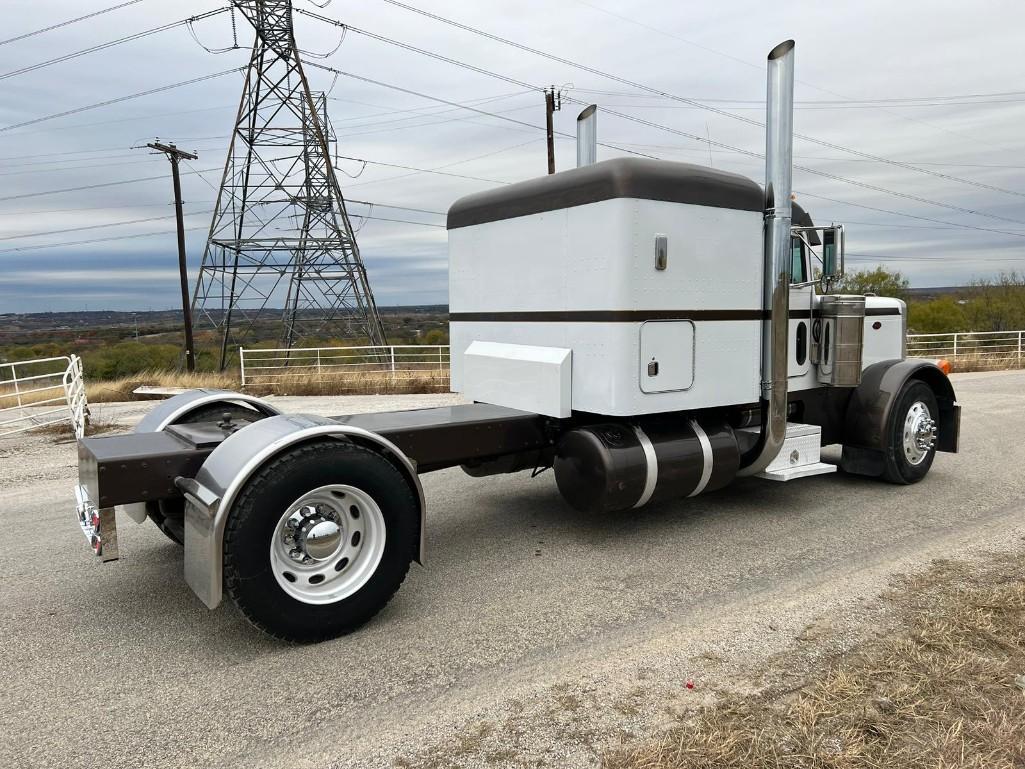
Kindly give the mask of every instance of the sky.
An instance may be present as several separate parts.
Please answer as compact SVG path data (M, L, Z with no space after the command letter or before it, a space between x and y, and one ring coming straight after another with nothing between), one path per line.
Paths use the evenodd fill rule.
M763 162L737 151L764 152L763 109L766 53L786 37L797 40L795 132L795 195L817 223L845 223L850 267L881 265L904 272L914 286L945 286L1025 268L1025 66L1020 50L1025 4L1008 0L965 3L907 0L682 3L669 0L488 0L408 0L408 4L633 82L629 85L462 31L380 0L319 3L295 0L297 7L539 87L560 85L567 99L555 117L555 129L572 136L581 102L599 104L598 140L640 153L733 171L763 181ZM20 40L7 39L114 5L118 0L43 0L7 4L0 43L0 312L167 309L180 305L171 185L167 160L138 147L157 137L198 153L200 159L182 167L190 280L197 275L242 86L239 71L81 112L84 107L246 65L254 31L237 15L237 50L228 13L172 29L26 72L21 69L220 7L216 0L140 1L103 15ZM379 306L447 302L446 209L463 195L546 173L543 94L440 61L304 16L296 16L296 37L310 60L384 83L390 87L307 68L312 89L330 92L328 107L342 155L372 161L338 163L340 186L349 203L364 261ZM574 141L560 137L555 144L558 170L575 165ZM601 112L603 107L701 138L691 138ZM495 113L520 124L431 101L409 91ZM654 96L637 84L688 99L698 105ZM600 161L624 153L600 147ZM418 173L393 166L442 171Z

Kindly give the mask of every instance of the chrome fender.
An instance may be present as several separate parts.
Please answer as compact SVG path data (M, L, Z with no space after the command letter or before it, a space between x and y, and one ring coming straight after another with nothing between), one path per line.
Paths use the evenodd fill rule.
M286 449L311 440L325 437L351 441L383 453L405 476L419 498L420 534L418 561L422 563L424 554L425 498L415 465L397 446L381 436L360 428L344 425L316 415L278 415L245 426L218 445L206 460L194 479L180 478L175 482L186 497L185 530L185 576L188 584L205 605L212 609L219 605L223 596L223 541L228 515L242 487L259 469Z
M138 433L160 432L184 418L197 409L219 402L231 403L249 406L265 416L274 416L282 413L264 400L255 396L228 390L201 388L197 388L181 393L159 403L135 426L133 432ZM146 503L135 503L122 506L125 513L137 523L143 523L147 520Z

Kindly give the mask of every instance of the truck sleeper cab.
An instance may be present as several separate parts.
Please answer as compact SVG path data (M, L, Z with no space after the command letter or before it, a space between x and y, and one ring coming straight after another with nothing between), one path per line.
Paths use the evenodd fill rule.
M102 560L117 559L116 508L140 523L149 518L185 549L185 580L207 606L217 607L226 593L254 625L284 640L317 641L351 631L371 618L400 586L413 559L422 562L426 505L418 475L458 465L474 477L551 468L560 494L579 511L624 515L643 505L712 492L746 475L781 483L838 469L819 460L821 445L842 444L841 469L899 484L915 483L927 475L937 451L957 452L960 410L947 375L934 362L905 358L905 306L896 299L837 295L812 280L815 248L822 249L824 287L842 272L843 237L839 227L819 228L789 198L789 121L777 118L791 108L793 42L789 41L770 52L767 185L737 175L684 163L618 158L462 198L449 211L452 388L473 402L461 406L329 418L279 414L272 405L245 394L197 389L163 402L130 434L80 440L77 521Z

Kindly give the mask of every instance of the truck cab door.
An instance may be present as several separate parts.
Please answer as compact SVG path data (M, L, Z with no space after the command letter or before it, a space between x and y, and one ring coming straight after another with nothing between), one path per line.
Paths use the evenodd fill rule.
M811 328L812 321L811 317L814 298L814 284L802 285L811 282L809 258L805 244L798 238L792 238L792 247L789 329L788 358L788 378L806 376L810 370Z

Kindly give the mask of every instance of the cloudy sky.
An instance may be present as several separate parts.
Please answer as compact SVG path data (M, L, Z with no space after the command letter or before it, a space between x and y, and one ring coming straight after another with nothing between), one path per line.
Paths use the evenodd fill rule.
M567 97L555 128L572 135L580 100L709 140L704 142L605 113L599 120L599 140L641 153L728 169L762 180L762 161L733 150L763 151L762 111L765 53L787 36L797 40L796 132L819 141L796 141L794 182L799 200L817 222L845 222L852 264L900 268L916 286L950 285L1025 266L1025 67L1020 49L1025 29L1025 4L1011 0L964 2L851 0L845 3L733 0L710 3L597 0L407 0L415 6L631 81L713 107L719 112L651 95L646 91L455 29L380 0L336 1L321 9L307 0L295 0L304 9L534 85L561 84ZM197 271L241 88L238 72L81 112L79 108L243 66L253 31L238 17L239 50L208 52L233 46L228 13L194 24L195 39L184 26L26 72L24 68L219 7L217 0L140 1L108 14L0 46L0 313L84 309L164 309L179 302L168 162L134 147L159 136L199 153L184 177L190 268ZM352 204L360 245L379 304L445 303L448 295L444 215L449 205L461 195L545 173L542 95L351 31L340 42L339 29L307 17L296 18L300 46L329 66L388 84L391 88L309 69L312 88L330 91L329 111L344 154L370 163L341 162L340 182L347 197L376 205ZM119 3L115 0L41 0L5 4L4 40ZM558 168L570 168L576 159L572 139L557 140ZM493 118L412 95L409 90L494 113ZM600 160L622 153L602 148Z

